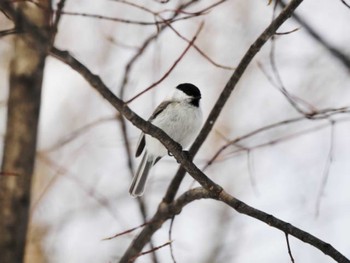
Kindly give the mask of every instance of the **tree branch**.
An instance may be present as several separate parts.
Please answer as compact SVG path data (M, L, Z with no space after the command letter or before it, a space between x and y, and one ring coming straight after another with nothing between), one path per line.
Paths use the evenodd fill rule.
M138 236L133 241L121 259L120 263L130 262L132 258L139 254L142 249L148 242L148 237L153 235L163 224L167 220L180 213L183 208L188 204L196 200L203 199L214 199L223 202L234 209L238 212L257 219L265 223L282 231L286 234L292 235L300 240L313 246L340 263L349 263L350 261L333 247L329 244L306 232L290 224L260 210L256 209L233 197L223 190L218 196L207 190L202 188L195 188L184 193L177 199L171 203L162 202L159 206L158 210L151 220L152 224L147 224Z

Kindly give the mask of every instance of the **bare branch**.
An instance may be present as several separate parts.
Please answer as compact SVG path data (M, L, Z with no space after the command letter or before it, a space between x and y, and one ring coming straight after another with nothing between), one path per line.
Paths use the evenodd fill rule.
M184 207L188 204L195 200L206 198L212 198L214 197L213 193L206 190L202 188L196 188L186 192L173 202L169 204L162 202L159 206L157 211L151 220L153 224L146 225L142 230L140 234L134 239L127 250L122 257L119 263L129 263L131 258L138 254L147 243L150 236L151 236L162 226L164 222L171 218L175 215L179 214Z
M169 241L167 242L162 245L155 247L150 250L140 253L137 255L136 255L129 260L129 262L131 262L135 261L138 257L151 253L155 252L155 251L160 249L171 244L172 241Z
M341 0L341 1L344 5L350 9L350 5L344 0Z
M67 11L61 11L61 15L74 16L90 18L107 21L129 24L144 26L157 26L165 24L172 23L192 18L195 16L200 16L197 14L193 15L189 15L178 18L168 19L157 21L152 22L144 21L131 20L127 19L112 17L101 15L86 13ZM54 10L55 12L59 10Z
M333 247L329 244L314 236L309 233L302 230L290 224L264 212L251 207L239 200L231 196L223 190L219 195L219 200L225 203L240 213L253 217L265 223L299 239L300 240L313 246L317 248L327 255L331 257L336 261L340 263L349 263L350 260L348 259Z
M170 68L159 80L155 82L151 85L127 101L125 102L128 104L140 96L153 88L162 82L173 70L179 62L180 62L187 52L191 47L195 41L197 39L198 35L202 29L204 24L202 23L201 23L195 34L192 39L189 43L188 45L178 58L176 60Z
M287 100L296 111L304 115L308 115L310 113L314 111L314 107L302 99L291 94L286 88L283 82L280 74L278 69L275 55L276 45L276 40L275 35L271 36L271 41L269 57L271 67L278 85L274 86L281 91L280 92L284 95ZM274 7L273 14L273 18L275 17L275 13L278 3L278 1L276 1ZM306 106L307 110L307 111L304 110L301 106L301 105Z
M309 116L310 114L314 114L318 112L318 111L314 106L302 99L296 96L289 93L285 87L282 81L277 68L274 56L274 41L272 38L271 42L270 59L271 66L275 76L277 83L274 80L268 73L265 69L262 64L258 62L258 66L261 71L262 71L264 75L273 86L280 91L292 107L299 113L305 116ZM302 105L306 107L307 111L303 109Z
M143 6L123 0L118 2L124 3L145 11L155 16L155 18L158 18L166 24L171 30L175 32L175 34L188 43L190 43L190 40L189 40L183 36L165 19L159 14L163 12L159 12L155 12ZM189 14L196 16L202 15L206 13L212 9L213 8L227 1L225 0L221 0L199 11L193 13L180 9L175 11L173 10L168 10L162 11L165 12L165 11L170 12L168 11L173 12L176 14L182 13ZM233 70L234 68L218 64L196 45L194 43L193 46L199 53L202 56L212 64L217 67L219 67L228 70Z
M171 241L173 241L172 236L172 231L175 218L175 217L174 215L171 219L171 220L168 233L169 239ZM174 253L172 243L174 242L171 242L170 247L170 251L171 257L173 261L173 263L176 263L176 261Z
M197 45L193 44L194 49L205 59L210 63L216 67L221 68L227 70L233 70L236 68L232 67L219 64L209 57L205 52L200 49ZM180 34L171 24L167 24L172 31L182 39L188 43L190 43L190 40Z
M129 76L132 68L136 62L141 56L150 44L155 40L156 40L160 33L161 34L167 28L167 24L163 24L158 27L158 31L154 34L150 36L145 40L143 44L139 49L137 53L132 57L126 65L125 68L124 76L121 83L120 88L119 97L124 100L124 92L129 80ZM173 14L170 18L170 19L174 19L175 18L179 15L180 11L190 6L198 1L199 0L191 0L190 2L184 3L179 4L175 10L179 10Z
M276 32L275 35L286 35L296 32L300 30L300 27L298 27L294 29L289 31L283 32Z
M16 28L11 28L13 29L9 29L0 31L0 37L2 37L14 34L20 33L21 31Z
M54 41L55 38L58 31L58 25L60 21L63 10L63 9L65 5L66 0L60 0L57 5L57 10L55 12L55 17L53 23L52 21L51 32L51 45L53 45Z
M145 226L153 222L146 222L138 226L127 230L116 234L110 237L105 238L101 239L104 241L114 239L118 237L122 236L126 234L132 233L132 232Z
M323 196L330 172L330 169L333 162L334 148L334 135L335 123L337 123L333 120L330 120L330 143L329 150L327 158L322 177L321 185L317 196L315 216L318 217L320 213L320 209L322 196Z
M260 195L259 194L258 187L257 189L255 175L254 164L253 151L249 149L247 151L247 161L249 177L252 188L256 196Z
M350 261L332 246L331 245L304 231L290 224L264 212L254 208L235 198L223 190L219 195L213 194L212 192L202 188L196 188L186 192L171 203L161 203L156 213L152 219L156 223L147 225L145 227L141 232L133 241L126 252L121 259L120 263L132 262L132 258L139 253L142 248L147 242L147 237L152 235L161 227L164 222L180 212L188 204L196 200L205 199L214 199L223 202L233 208L238 212L252 217L257 219L288 234L293 236L304 242L309 244L317 248L327 255L328 255L338 262L345 263L349 263Z
M322 124L311 128L305 129L298 132L283 136L268 141L263 143L248 147L240 147L237 150L230 152L230 155L236 154L240 152L246 152L260 148L268 146L275 145L278 143L293 139L299 136L312 132L318 131L329 126L329 124ZM215 161L222 152L225 149L229 146L233 145L237 145L237 144L236 140L240 141L242 137L240 137L232 141L236 143L230 143L226 144L219 149L207 163L202 170L204 170ZM345 121L349 121L349 118L346 118L335 121L334 124L339 123Z
M287 245L288 253L290 257L292 263L293 263L295 262L292 254L289 241L289 237L287 233L285 233L285 236Z
M151 14L160 18L165 22L167 22L160 15L160 14L168 12L170 12L174 14L183 14L190 15L193 17L203 15L207 13L212 9L217 6L227 1L228 0L221 0L208 6L201 10L195 12L191 12L184 10L184 6L180 5L180 8L172 9L166 9L162 11L156 12L144 6L142 6L138 4L124 0L115 0L119 3L122 3L136 8L147 12Z

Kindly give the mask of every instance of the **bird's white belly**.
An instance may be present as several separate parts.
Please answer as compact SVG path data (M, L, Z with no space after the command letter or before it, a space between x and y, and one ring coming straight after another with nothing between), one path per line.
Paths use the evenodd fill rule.
M202 122L202 115L200 109L184 103L177 103L168 107L153 120L151 123L160 128L170 136L174 140L180 144L183 148L187 147L193 141L199 130ZM146 144L148 153L157 156L163 156L168 153L167 149L156 139L146 134Z

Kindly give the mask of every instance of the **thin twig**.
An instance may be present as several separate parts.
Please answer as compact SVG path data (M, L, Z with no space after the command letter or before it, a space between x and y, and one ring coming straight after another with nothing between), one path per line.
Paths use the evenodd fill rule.
M56 36L58 32L58 25L61 19L61 16L63 11L64 5L65 7L66 0L60 0L57 4L57 8L55 12L55 17L52 24L51 31L51 42L50 40L51 47L54 43L54 41Z
M192 39L189 43L185 49L181 54L175 61L173 64L167 71L159 80L155 82L151 85L139 93L137 94L127 101L125 102L128 104L140 96L153 88L162 82L173 70L176 66L182 59L191 47L197 38L199 34L202 29L204 24L202 22L194 35Z
M216 62L212 59L203 51L196 45L194 44L193 46L196 51L205 59L210 63L216 67L221 68L227 70L233 70L236 68L234 67L222 65ZM169 27L175 34L188 43L191 41L185 37L178 32L171 24L168 24Z
M124 43L119 40L117 40L113 37L106 34L105 36L106 40L113 44L114 45L118 47L119 47L131 50L139 50L139 47L135 45L131 45Z
M131 233L136 230L141 228L147 225L148 224L152 223L152 221L148 222L146 222L138 226L124 231L116 234L110 237L104 238L101 240L104 241L114 239L121 236Z
M257 197L258 195L259 197L259 192L256 185L255 175L254 162L253 153L252 149L248 149L247 152L247 158L248 172L250 181L253 191Z
M257 64L259 69L261 70L264 75L271 84L273 86L282 93L282 94L287 100L292 107L299 113L305 116L309 116L318 112L318 109L314 107L314 106L302 99L296 96L289 93L284 86L281 79L276 66L272 66L274 67L272 71L274 72L275 78L272 77L265 69L263 65L259 62ZM308 111L303 110L301 106L301 105L305 105L307 107ZM270 44L273 45L274 41Z
M321 185L317 196L316 205L315 216L318 217L320 213L320 209L322 197L324 194L325 188L329 177L330 171L331 166L333 162L334 148L334 130L336 121L332 120L330 120L330 143L329 150L327 158L322 177Z
M312 128L306 129L289 135L283 136L280 137L266 142L249 147L241 148L237 150L233 151L229 153L231 155L236 154L240 152L249 150L261 148L273 145L276 145L277 143L284 142L291 140L303 135L313 132L318 131L329 126L329 124L322 124L324 125L319 125ZM349 121L349 119L346 120Z
M300 27L298 27L294 29L289 31L281 32L276 32L275 35L286 35L296 32L300 30Z
M13 29L9 29L0 31L0 37L2 37L14 34L20 33L21 31L16 28L11 28Z
M133 6L152 14L157 18L158 18L166 24L175 34L188 43L190 42L190 40L181 35L167 20L160 16L161 12L157 12L157 13L143 6L140 6L136 4L128 2L129 1L119 1L125 3L126 3ZM217 67L222 68L226 70L233 70L236 68L227 66L221 65L217 63L201 50L197 45L193 44L194 49L199 52L199 54L212 64ZM186 13L191 14L194 16L198 16L206 13L212 9L213 8L227 1L228 0L221 0L209 6L202 10L198 11L194 13L190 13L183 10L178 10L174 13ZM166 11L171 11L175 12L172 10L168 10Z
M248 147L241 147L237 150L230 152L229 155L232 156L233 154L237 154L243 151L245 152L246 151L261 148L268 146L275 145L278 143L287 141L288 140L295 139L296 137L304 135L308 133L320 130L329 126L329 124L323 124L311 128L305 129L301 131L274 139L263 143ZM212 165L222 151L234 143L230 143L221 147L206 164L202 170L210 165ZM349 118L345 118L340 120L335 121L335 123L345 122L346 121L350 121ZM238 138L236 139L236 140L240 141L242 139ZM225 158L222 158L221 161L225 160ZM236 141L234 144L236 145L237 143Z
M122 3L136 8L147 12L153 15L158 17L165 22L167 21L160 16L160 14L168 12L170 12L174 14L184 14L189 15L193 17L200 16L206 14L212 9L217 6L227 1L228 0L221 0L208 6L203 9L198 11L192 12L187 11L182 8L171 9L167 9L157 12L156 12L152 10L147 7L131 2L124 0L117 0L118 3Z
M174 215L171 219L171 220L168 233L169 239L171 241L173 241L172 236L172 231L175 218L175 217ZM173 242L171 242L170 245L170 251L171 257L173 261L173 263L176 263L176 261L173 249Z
M152 42L156 40L161 33L167 28L167 24L163 24L158 27L158 31L147 38L139 49L134 55L128 62L125 67L125 70L123 78L119 89L120 91L119 96L124 99L124 92L129 80L129 76L132 69L135 64ZM176 10L181 10L188 7L197 2L197 0L191 0L190 2L184 3L179 4L176 8ZM179 12L174 12L174 13L170 18L170 19L174 19L175 18L179 15Z
M278 68L276 60L275 52L276 50L276 40L275 35L277 34L275 34L271 36L269 58L270 63L272 70L272 71L277 82L277 85L274 85L285 97L287 100L296 111L304 115L308 115L309 112L313 112L313 108L310 104L290 93L286 88L283 82L280 74ZM279 0L275 0L275 4L273 9L272 20L275 19L276 13L277 8ZM308 112L305 112L300 106L297 102L302 103L302 104L307 106L308 108Z
M288 232L287 234L285 231L285 236L287 245L288 253L290 257L292 263L295 263L295 261L292 254L290 245L289 240Z
M120 18L106 16L102 15L86 13L77 12L69 11L62 11L61 13L62 15L71 16L76 16L90 18L107 21L116 22L135 25L146 26L154 26L177 22L180 21L189 19L194 17L194 15L183 16L183 17L171 19L167 19L158 21L151 22L145 21L132 20ZM54 10L55 12L58 10Z
M175 34L188 43L190 42L190 40L181 35L168 21L161 16L159 15L163 12L155 12L143 6L123 0L124 1L117 1L119 2L127 4L147 12L153 15L158 22L157 18L158 19L164 22L171 30L175 32ZM175 14L184 13L193 15L193 17L205 14L213 8L227 1L228 0L221 0L199 11L191 13L192 12L187 12L181 9L177 10L165 10L168 12L174 12ZM217 67L222 68L228 70L233 70L234 68L218 64L196 45L194 43L193 46L199 53L202 56L212 64Z
M222 152L231 145L236 144L236 143L251 137L268 130L281 126L288 124L289 124L300 121L306 119L303 117L298 117L296 118L290 119L274 123L254 130L244 135L240 136L235 139L231 141L230 141L221 147L219 149L207 163L208 164L201 169L204 170L215 161Z
M155 252L155 251L160 249L171 244L172 242L173 241L169 241L167 242L162 245L155 247L152 249L138 254L130 259L129 262L134 262L136 259L137 258L144 255Z

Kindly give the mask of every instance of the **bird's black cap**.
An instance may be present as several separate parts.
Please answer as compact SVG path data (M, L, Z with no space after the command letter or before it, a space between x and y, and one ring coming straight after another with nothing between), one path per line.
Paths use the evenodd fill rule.
M175 88L182 91L189 96L199 99L201 98L201 94L199 89L194 85L189 83L184 83L179 85Z

